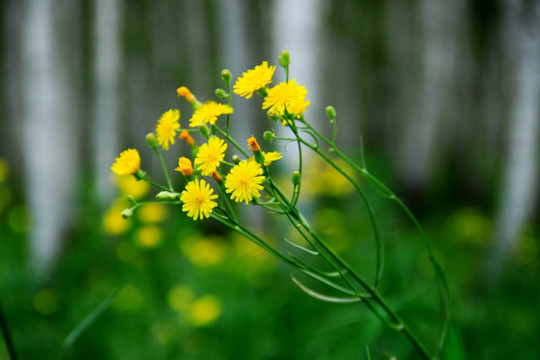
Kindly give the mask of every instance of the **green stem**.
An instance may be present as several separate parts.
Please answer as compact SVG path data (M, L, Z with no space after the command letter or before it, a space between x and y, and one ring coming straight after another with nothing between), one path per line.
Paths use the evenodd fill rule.
M170 177L168 171L167 167L163 158L158 148L154 148L154 149L158 157L163 169L166 179L167 183L169 188L164 190L168 190L174 192L174 191Z
M217 131L222 135L231 143L247 158L249 158L249 156L247 153L236 141L220 128L217 125L213 125L213 128Z
M3 310L0 305L0 326L3 337L5 342L6 348L11 360L16 360L18 359L12 339L10 335L9 329L7 325L6 320L4 316Z

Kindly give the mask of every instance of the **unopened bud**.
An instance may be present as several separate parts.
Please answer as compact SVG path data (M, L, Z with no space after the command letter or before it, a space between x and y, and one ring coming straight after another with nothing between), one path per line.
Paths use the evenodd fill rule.
M270 120L277 121L279 118L279 113L274 110L270 109L269 111L268 109L267 115Z
M333 106L327 106L326 109L327 116L328 116L330 120L334 120L336 116L336 112Z
M222 89L221 88L217 88L216 90L215 88L215 95L220 98L222 98L226 96L226 92Z
M172 192L166 191L162 191L157 194L156 195L156 200L161 201L173 201L178 199L180 195L180 194Z
M133 209L131 208L127 208L122 211L121 216L125 219L126 219L130 218L133 214Z
M138 181L140 180L144 180L146 179L146 175L142 170L138 169L135 173L134 175L135 177Z
M248 145L253 152L254 153L261 152L260 146L254 136L252 135L247 141Z
M203 124L199 126L199 130L202 136L203 136L208 139L209 137L209 131L208 127L204 124Z
M301 180L301 176L299 172L298 171L294 171L292 174L292 182L294 186L295 186L299 185Z
M232 159L235 164L239 164L241 162L241 158L237 155L233 155L232 158Z
M135 199L134 199L132 195L127 195L126 197L126 201L127 201L132 204L135 205L137 203Z
M288 51L286 50L284 50L279 57L279 62L282 67L287 67L290 63L290 55Z
M221 75L224 82L228 83L230 82L232 78L232 74L231 73L228 69L223 69Z
M152 133L150 133L146 135L146 140L149 147L155 150L157 149L158 145L155 135Z
M178 161L178 166L175 170L180 172L187 178L191 177L194 173L192 165L191 160L185 157L180 157Z
M213 179L218 183L222 183L223 181L223 180L222 176L218 173L217 172L213 172L212 175Z
M274 133L271 131L266 131L263 133L263 137L266 141L271 142L273 141L274 137Z

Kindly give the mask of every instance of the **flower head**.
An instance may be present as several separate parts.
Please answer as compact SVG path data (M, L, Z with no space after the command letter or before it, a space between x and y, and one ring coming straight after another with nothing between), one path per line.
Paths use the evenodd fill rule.
M164 150L169 150L169 143L174 144L176 130L180 128L180 125L178 121L180 117L180 111L177 109L171 109L161 115L156 128L157 140Z
M282 154L276 151L272 152L264 152L263 150L262 154L264 158L264 166L268 166L273 162L282 158L283 157ZM249 161L255 161L255 159L256 158L253 157L249 158Z
M231 197L234 201L239 202L244 201L246 204L254 198L260 197L260 192L263 188L261 184L263 182L264 178L262 169L260 165L254 162L244 160L234 167L230 171L226 178L225 185L227 193L232 193Z
M233 113L233 108L227 105L218 103L214 101L209 101L202 104L194 113L190 121L190 127L197 127L204 124L208 123L213 126L217 120L217 117L221 115Z
M211 136L209 141L201 146L200 147L195 160L195 164L198 165L201 170L202 175L206 176L210 176L217 168L221 162L224 158L224 154L227 148L227 144L221 139L215 136Z
M185 157L180 157L178 161L178 166L175 170L180 172L185 176L187 177L193 175L193 169L192 165L191 160Z
M262 64L257 66L253 69L248 70L242 74L241 78L238 78L234 86L234 92L238 95L246 97L247 99L251 98L254 92L264 87L273 81L272 79L276 66L268 66L268 62L264 61Z
M218 204L212 200L217 198L218 196L213 193L213 189L203 179L199 180L197 179L187 184L185 189L181 194L181 200L183 203L182 210L187 213L187 215L195 220L206 218L208 218L214 207Z
M268 90L268 93L264 100L262 108L265 109L269 108L283 116L287 110L288 113L297 115L303 112L309 104L305 99L307 91L304 87L296 83L294 79L293 79L288 82L283 82Z
M116 158L114 163L111 167L111 170L115 173L119 175L133 175L139 170L140 166L140 157L138 151L135 149L127 149L121 153L119 157Z

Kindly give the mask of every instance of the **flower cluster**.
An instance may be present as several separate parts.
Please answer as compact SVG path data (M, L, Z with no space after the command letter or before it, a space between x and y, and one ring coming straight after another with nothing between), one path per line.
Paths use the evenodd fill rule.
M254 155L250 157L229 135L229 119L225 132L219 127L218 118L224 115L230 116L235 111L231 105L231 94L222 95L230 100L227 104L214 101L199 102L187 87L183 86L177 89L178 96L186 99L193 109L193 113L189 121L189 127L194 129L182 129L180 125L180 110L171 109L163 113L157 122L154 135L149 133L147 140L149 144L157 153L166 171L166 167L159 152L158 144L162 150L168 151L178 135L192 150L193 159L180 155L176 169L185 177L187 184L182 192L176 195L172 186L172 182L166 174L169 185L167 195L160 194L159 200L179 201L184 212L195 220L211 217L214 209L224 206L223 202L230 198L233 202L256 203L265 189L264 183L268 173L263 169L273 162L282 158L282 154L275 151L266 152L262 150L254 136L247 140L248 147ZM264 97L262 109L268 109L273 115L274 120L281 119L285 125L300 117L310 103L306 100L307 90L293 79L267 88L272 82L276 66L271 66L264 60L260 65L243 73L236 81L233 87L233 92L248 99L256 93ZM119 175L135 175L139 179L148 180L140 169L140 158L136 149L127 149L117 158L111 169ZM233 158L233 162L226 161L226 153L229 143L234 144L236 149L244 155L246 159ZM207 176L213 178L220 193L227 198L214 201L219 198L214 192L214 188L202 178ZM192 136L192 132L199 132L206 141L199 146ZM228 70L224 70L222 77L229 87L232 76ZM223 166L230 167L229 171L224 170Z

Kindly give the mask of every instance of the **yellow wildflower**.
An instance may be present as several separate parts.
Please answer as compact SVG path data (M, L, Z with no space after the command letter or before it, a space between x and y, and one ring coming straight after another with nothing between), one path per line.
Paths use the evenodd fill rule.
M282 154L276 151L272 152L263 152L264 160L264 165L267 166L271 164L272 162L280 159L283 157Z
M207 123L214 125L217 120L218 116L226 114L233 114L233 108L227 105L218 103L214 101L209 101L202 104L194 113L190 121L190 127L197 127Z
M251 98L254 92L264 87L273 81L272 79L276 66L268 66L268 62L264 61L262 64L257 66L253 69L248 70L242 74L241 78L238 78L234 86L234 93L238 95L246 97L247 99Z
M174 144L175 140L176 130L180 128L180 125L178 121L180 117L180 113L178 109L171 109L161 115L156 128L157 140L164 150L169 150L169 143Z
M111 166L111 170L115 173L119 175L133 175L139 170L140 166L140 157L138 151L135 149L127 149L120 154L120 156L115 159L115 163Z
M218 203L211 201L219 196L213 194L213 189L203 180L196 180L189 182L181 195L181 200L183 203L182 211L187 212L187 215L195 220L201 219L209 217L214 207L216 207Z
M225 183L227 193L232 193L231 197L234 201L239 202L244 201L246 204L254 198L260 197L260 193L259 191L263 189L262 183L264 179L263 172L261 166L257 163L244 160L231 169L230 173L227 175Z
M199 149L197 156L194 162L201 170L202 175L207 176L211 176L223 160L225 152L227 148L227 144L221 139L215 136L211 136L208 143L203 144Z
M294 79L293 79L288 82L283 82L268 90L268 93L264 100L262 108L265 109L269 108L281 115L285 114L285 110L290 114L298 114L304 111L309 104L309 102L306 103L305 98L307 94L307 90L301 85L296 83Z

